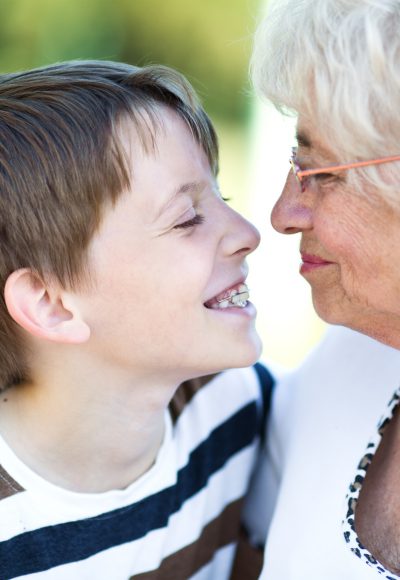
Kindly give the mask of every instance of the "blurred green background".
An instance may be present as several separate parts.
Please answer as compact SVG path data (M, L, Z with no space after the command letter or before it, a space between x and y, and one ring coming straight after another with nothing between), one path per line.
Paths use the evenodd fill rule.
M298 241L274 233L269 223L269 214L287 173L287 160L293 127L285 128L281 119L254 98L248 78L248 63L251 52L253 31L268 0L203 0L197 3L185 0L0 0L0 72L15 71L69 59L107 59L123 61L138 65L161 63L176 68L185 74L198 92L217 129L220 142L220 187L224 196L231 199L232 206L256 223L263 235L263 244L250 261L251 276L249 280L252 297L259 312L258 327L265 344L264 355L288 366L296 365L320 335L321 327L312 310L309 289L297 274Z
M230 122L245 119L248 100L245 92L248 60L255 15L257 11L258 0L204 0L195 3L185 0L1 0L0 39L0 67L3 72L35 66L60 60L79 58L105 58L124 61L140 65L151 63L161 63L175 67L188 76L202 96L211 113Z
M81 58L94 58L118 60L140 65L159 63L175 67L186 75L198 92L220 135L222 153L221 166L221 185L224 190L225 195L233 198L238 207L245 210L242 193L245 186L245 162L243 158L248 150L244 141L251 100L248 82L248 60L251 50L251 38L259 8L259 0L204 0L197 2L180 0L0 0L0 72L6 72L29 68L62 60Z

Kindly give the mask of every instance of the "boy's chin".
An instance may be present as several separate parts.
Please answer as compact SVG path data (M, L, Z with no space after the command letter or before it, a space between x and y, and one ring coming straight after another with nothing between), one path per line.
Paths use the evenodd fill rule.
M260 358L262 350L262 343L260 338L256 335L253 340L253 345L246 344L238 351L236 348L234 353L230 357L228 352L224 360L220 360L218 367L216 364L215 368L206 374L210 374L219 372L233 368L241 368L248 367L256 363Z

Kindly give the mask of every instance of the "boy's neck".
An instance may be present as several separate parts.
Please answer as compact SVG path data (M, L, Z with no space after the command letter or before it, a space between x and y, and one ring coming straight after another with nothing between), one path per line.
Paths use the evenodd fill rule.
M104 373L102 379L97 376L95 384L84 377L67 380L48 376L46 381L18 385L0 396L0 433L16 454L26 465L50 482L76 492L94 493L125 488L149 469L154 462L163 439L165 423L165 410L175 389L174 385L157 385L151 380L142 382L140 386L134 381L124 382L120 380L110 384Z

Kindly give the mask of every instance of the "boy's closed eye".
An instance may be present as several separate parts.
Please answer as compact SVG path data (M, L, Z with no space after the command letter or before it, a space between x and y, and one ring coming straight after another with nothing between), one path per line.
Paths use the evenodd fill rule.
M202 224L204 222L205 218L204 216L200 214L196 214L193 218L190 219L180 223L174 226L174 229L187 228L193 227L193 226Z

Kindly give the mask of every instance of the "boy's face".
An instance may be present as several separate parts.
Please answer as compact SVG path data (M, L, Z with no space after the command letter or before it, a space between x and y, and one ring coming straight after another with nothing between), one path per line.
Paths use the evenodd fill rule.
M246 308L232 307L221 309L207 308L204 303L244 281L247 274L245 259L259 244L259 233L222 200L207 158L182 120L172 111L162 107L163 127L157 132L155 153L144 153L133 128L127 120L124 130L129 137L127 148L131 162L131 190L121 195L115 207L107 211L101 226L90 245L89 262L95 283L93 290L80 296L83 315L92 330L88 345L103 364L110 365L148 377L172 378L179 381L195 376L234 366L245 366L254 362L260 354L260 341L254 327L255 309L250 303Z

